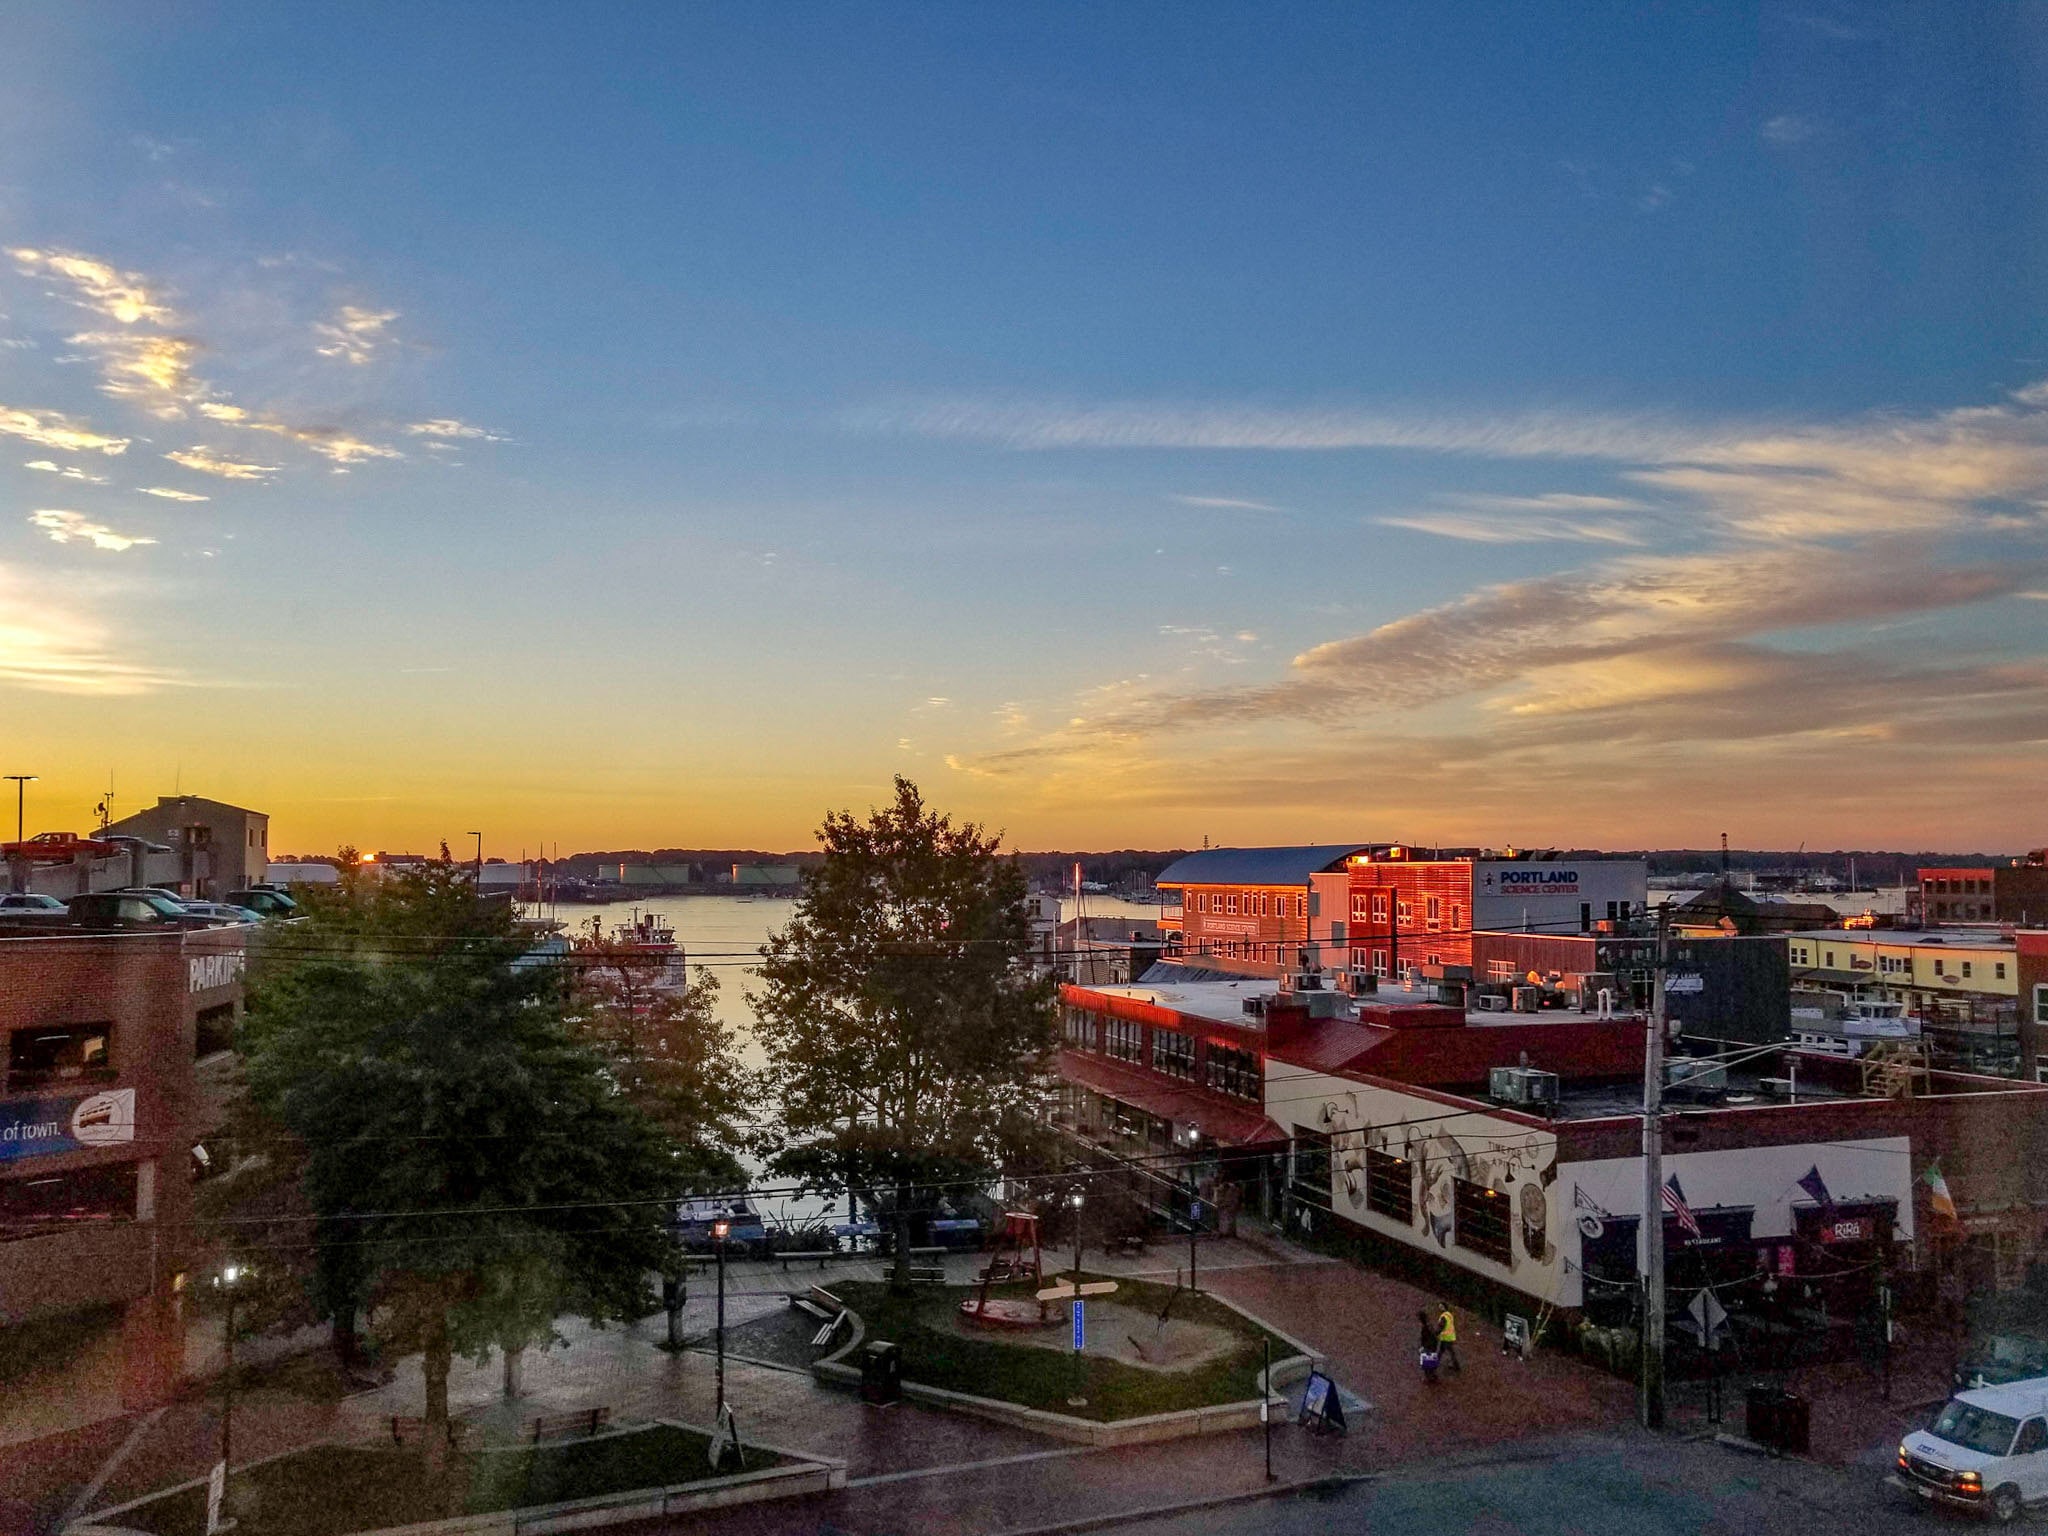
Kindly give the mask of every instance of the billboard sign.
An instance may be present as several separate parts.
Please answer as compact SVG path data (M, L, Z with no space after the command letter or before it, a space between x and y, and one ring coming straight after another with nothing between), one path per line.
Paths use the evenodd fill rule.
M135 1089L123 1088L86 1095L0 1100L0 1162L75 1151L93 1147L132 1142L135 1138Z

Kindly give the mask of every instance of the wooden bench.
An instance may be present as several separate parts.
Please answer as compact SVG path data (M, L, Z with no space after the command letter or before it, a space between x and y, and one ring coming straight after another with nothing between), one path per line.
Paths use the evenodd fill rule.
M423 1417L393 1415L387 1419L389 1431L394 1444L401 1446L424 1442L427 1421ZM464 1421L451 1419L447 1426L448 1443L452 1446L459 1444L468 1427Z
M943 1266L924 1266L912 1265L908 1272L910 1281L915 1284L943 1284L946 1278Z
M780 1259L783 1268L786 1273L792 1261L804 1261L817 1260L821 1269L828 1262L840 1256L836 1250L804 1250L802 1251L784 1251L775 1256Z
M608 1425L611 1411L609 1407L598 1407L591 1409L536 1417L531 1424L531 1443L538 1444L546 1440L585 1437L597 1435Z

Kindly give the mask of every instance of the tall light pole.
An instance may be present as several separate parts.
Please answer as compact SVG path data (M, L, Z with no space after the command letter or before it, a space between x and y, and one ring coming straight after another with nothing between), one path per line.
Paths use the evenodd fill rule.
M481 831L472 831L468 834L476 839L475 866L475 881L480 890L483 857L482 849L483 845Z
M1084 1195L1078 1188L1069 1195L1069 1203L1073 1213L1074 1229L1074 1271L1077 1290L1079 1285L1081 1272L1082 1238L1082 1212L1084 1204Z
M1652 1012L1646 1039L1642 1131L1644 1189L1641 1228L1643 1247L1643 1316L1641 1346L1641 1421L1645 1428L1656 1430L1664 1427L1665 1298L1664 1197L1662 1162L1661 1094L1667 1006L1666 973L1668 958L1669 904L1659 909Z
M231 1462L235 1374L235 1320L234 1311L237 1285L247 1272L246 1267L230 1261L222 1270L219 1279L225 1295L225 1369L223 1377L223 1406L220 1441L220 1460L222 1472L223 1505L225 1501L226 1476ZM233 1522L223 1519L218 1529L226 1529Z
M17 842L23 840L25 833L25 783L37 781L38 775L10 774L0 776L17 783Z
M713 1425L722 1429L726 1410L725 1375L725 1260L726 1242L731 1226L729 1219L721 1218L714 1221L712 1228L715 1243L717 1274L716 1333L716 1412Z

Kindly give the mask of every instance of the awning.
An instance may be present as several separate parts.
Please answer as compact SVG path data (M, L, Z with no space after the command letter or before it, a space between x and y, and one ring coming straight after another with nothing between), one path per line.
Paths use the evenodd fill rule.
M1287 1140L1286 1133L1255 1107L1222 1103L1197 1089L1166 1082L1147 1072L1074 1052L1063 1052L1060 1062L1063 1079L1165 1120L1195 1126L1202 1135L1220 1145L1236 1148Z

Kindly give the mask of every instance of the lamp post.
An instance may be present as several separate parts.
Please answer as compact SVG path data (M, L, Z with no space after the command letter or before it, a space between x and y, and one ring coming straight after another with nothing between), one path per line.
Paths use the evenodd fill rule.
M715 1425L722 1427L726 1409L725 1386L725 1258L726 1242L732 1224L729 1219L721 1218L714 1221L712 1231L715 1243L717 1275L716 1330L716 1408Z
M17 783L17 842L23 840L25 833L25 783L37 781L38 775L10 774L1 777Z
M235 1374L235 1322L234 1311L237 1285L247 1272L246 1267L231 1261L224 1266L218 1278L226 1301L224 1337L225 1367L223 1378L223 1406L220 1440L220 1462L222 1471L223 1505L225 1501L226 1476L231 1462ZM233 1522L223 1518L218 1529L227 1529Z
M480 831L472 831L467 834L476 839L475 866L475 881L480 890L483 857L482 850L482 835Z
M1078 1289L1081 1272L1082 1238L1082 1212L1084 1204L1084 1194L1076 1189L1069 1196L1069 1204L1073 1212L1074 1226L1074 1266L1075 1282Z

